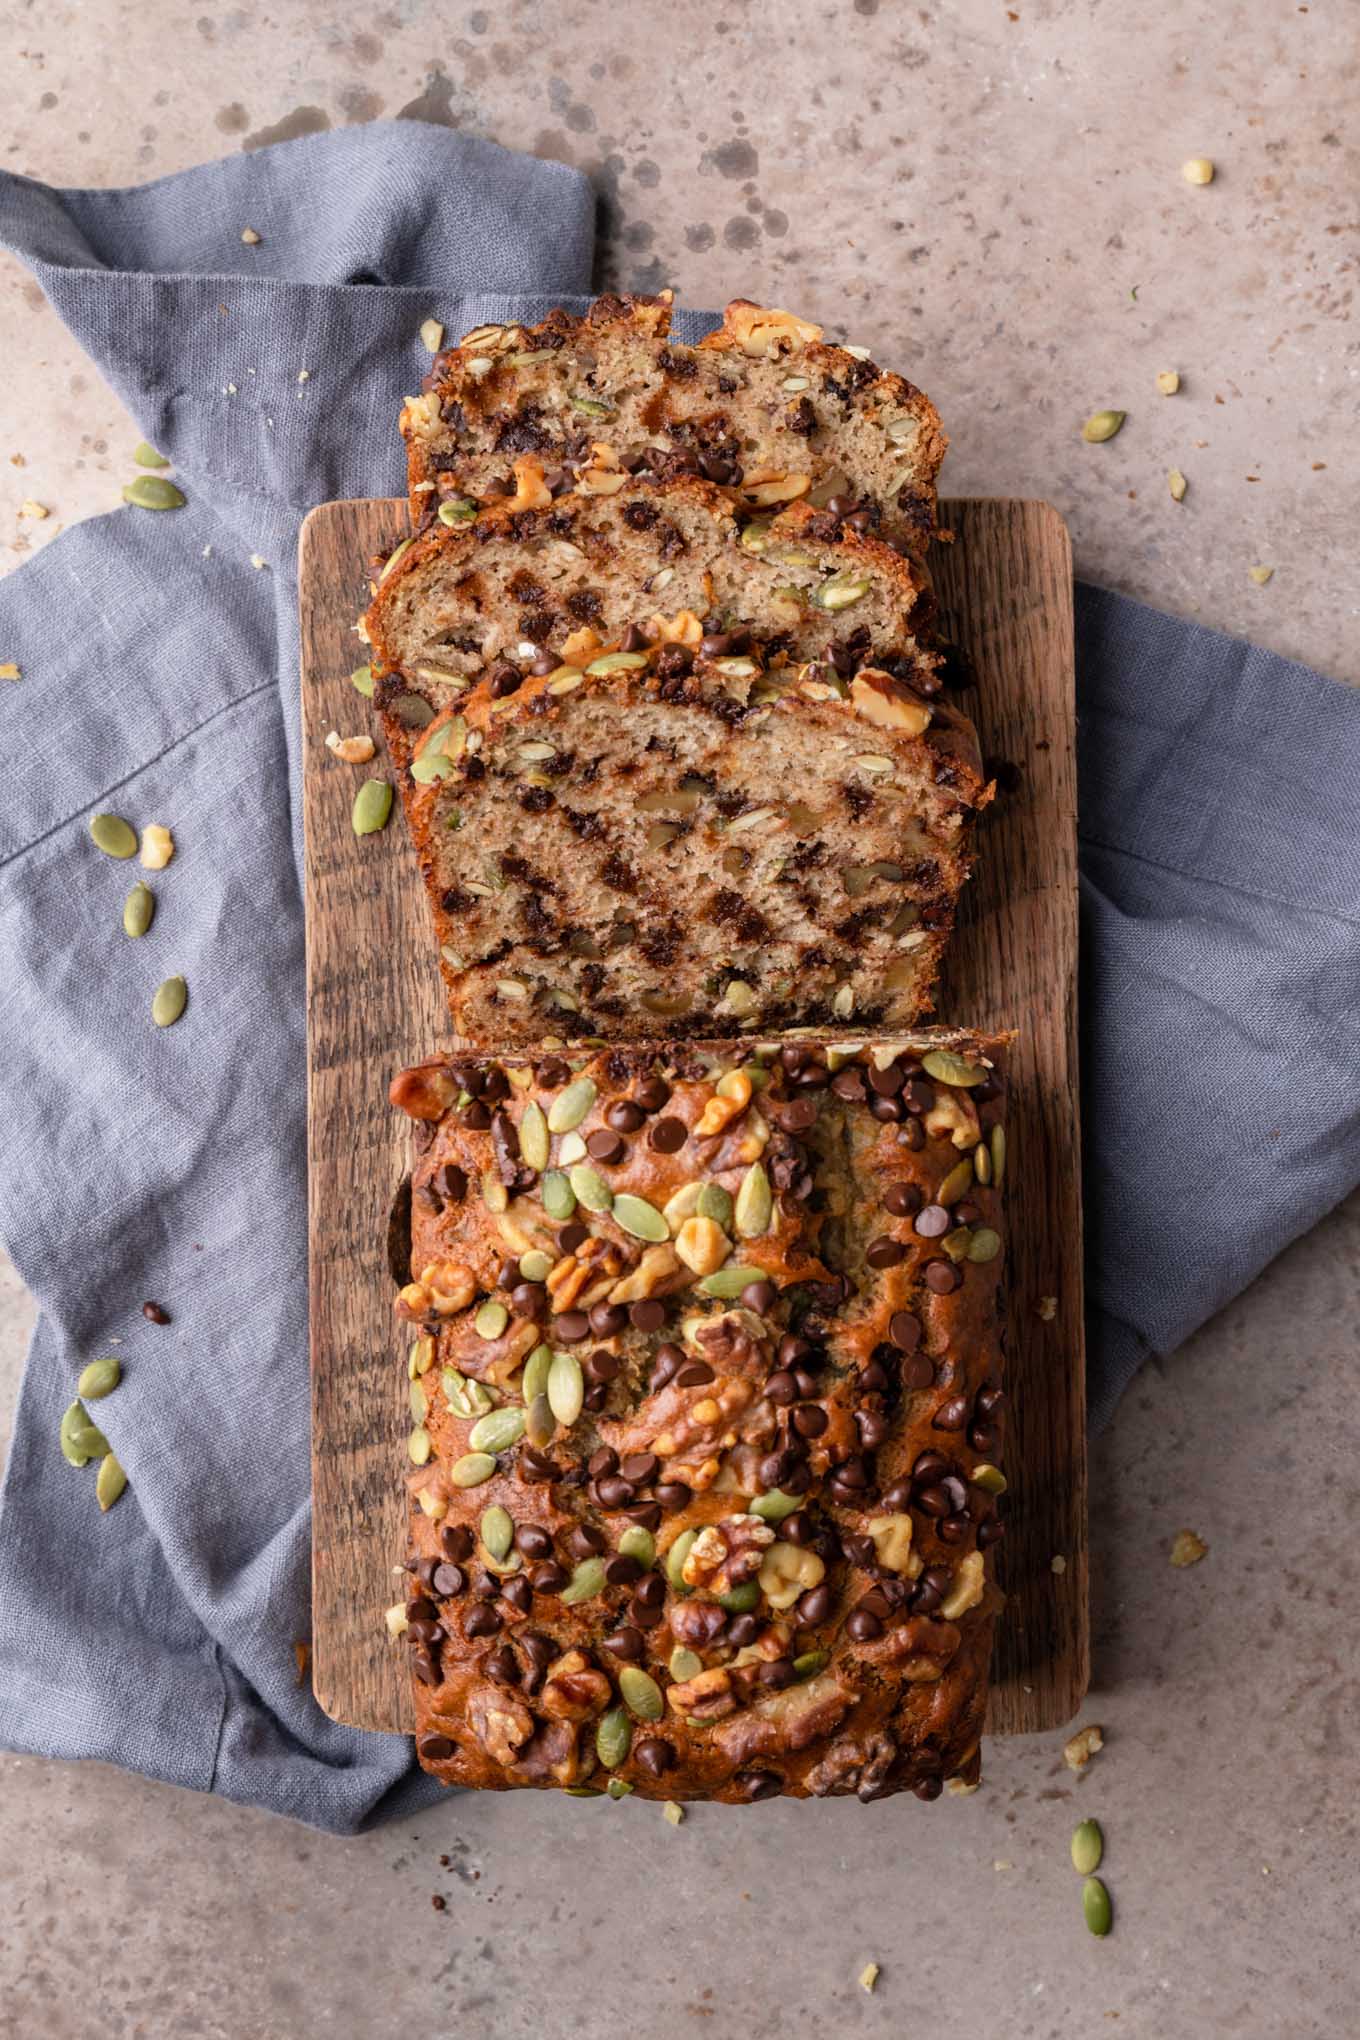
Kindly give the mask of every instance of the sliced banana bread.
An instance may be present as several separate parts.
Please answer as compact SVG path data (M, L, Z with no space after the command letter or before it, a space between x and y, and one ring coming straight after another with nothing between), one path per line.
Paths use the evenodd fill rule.
M930 991L966 872L971 819L987 797L974 729L960 710L868 665L843 679L831 665L798 664L779 639L705 638L695 620L611 651L578 644L555 670L522 678L509 666L493 669L419 735L401 787L433 910L455 1027L474 1042L524 1046L547 1037L732 1035L797 1023L907 1025L930 1008Z
M556 311L538 327L483 326L438 358L421 394L407 399L400 418L407 445L412 514L418 525L437 515L451 522L475 516L479 505L514 492L513 460L526 452L541 457L553 493L571 489L595 465L597 442L608 445L622 472L702 476L726 488L746 508L765 508L804 498L912 553L922 553L935 527L936 477L948 442L930 400L899 376L882 372L860 350L823 344L820 328L790 314L738 300L728 306L722 327L694 348L669 340L670 292L653 298L603 296L582 318Z

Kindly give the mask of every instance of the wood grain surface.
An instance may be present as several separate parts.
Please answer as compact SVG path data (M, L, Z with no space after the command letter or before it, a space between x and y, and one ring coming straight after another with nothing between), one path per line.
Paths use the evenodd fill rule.
M1010 1733L1057 1727L1076 1711L1088 1681L1085 1409L1076 1037L1076 839L1071 556L1065 525L1047 504L996 500L946 505L957 542L937 548L935 574L948 627L978 664L976 713L986 754L1019 767L1018 789L1001 795L986 820L937 1009L950 1022L1021 1030L1012 1069L1007 1215L1011 1313L1007 1379L1012 1399L1006 1446L1010 1530L997 1555L1007 1598L994 1655L989 1732ZM304 523L300 548L309 1068L310 1337L313 1422L313 1685L320 1704L337 1721L405 1733L412 1719L404 1660L387 1638L382 1611L402 1596L408 1337L393 1316L387 1241L389 1209L407 1168L407 1123L386 1104L389 1075L451 1039L420 882L398 807L382 835L355 837L349 811L362 779L388 775L381 751L369 767L343 766L324 747L327 731L378 733L369 707L347 677L365 654L351 627L367 598L368 559L405 533L404 506L392 500L323 504Z

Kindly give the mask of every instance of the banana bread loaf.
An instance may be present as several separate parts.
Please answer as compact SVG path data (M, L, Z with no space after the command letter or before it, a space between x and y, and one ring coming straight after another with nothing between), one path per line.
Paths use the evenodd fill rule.
M515 488L511 462L520 454L538 455L554 492L572 488L602 442L615 454L620 472L705 476L750 510L807 499L913 553L922 553L934 529L937 475L947 443L930 400L899 376L880 372L863 350L823 344L820 328L790 314L738 300L727 307L722 327L694 348L670 340L671 292L653 298L602 296L582 318L558 310L538 327L483 326L437 359L420 395L406 400L400 422L407 445L412 520L458 522Z
M635 630L614 650L582 631L563 665L521 681L512 668L494 668L419 735L401 790L433 913L455 1031L474 1043L521 1047L550 1038L739 1034L797 1024L908 1025L924 1014L966 874L971 819L986 795L973 725L944 699L926 700L882 670L792 664L780 639L708 635L693 617L678 631L666 621L652 642Z
M583 1059L454 1057L400 1074L391 1096L415 1120L411 1272L397 1310L412 1326L409 1598L388 1613L411 1656L420 1761L449 1785L559 1787L741 1802L777 1795L938 1793L977 1781L996 1590L988 1554L1001 1534L1001 1187L1005 1158L1004 1041L938 1030L896 1038L806 1034L733 1051L724 1043L616 1046Z

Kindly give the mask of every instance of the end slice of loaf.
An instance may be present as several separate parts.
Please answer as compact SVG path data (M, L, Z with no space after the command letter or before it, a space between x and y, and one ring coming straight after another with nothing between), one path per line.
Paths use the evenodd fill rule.
M515 490L514 460L528 453L540 459L554 494L571 489L605 446L623 470L668 478L685 473L708 478L749 511L805 499L915 555L923 552L935 528L936 478L948 443L930 400L899 375L882 372L861 350L825 344L820 328L790 313L738 300L727 307L722 327L693 348L669 339L670 292L654 297L602 297L581 318L557 310L537 327L483 326L438 358L421 394L407 399L400 420L407 446L412 516L418 525L438 515L455 522Z
M476 1042L519 1046L554 1038L746 1034L794 1023L905 1026L924 1014L967 868L971 818L987 798L973 725L952 705L924 699L885 671L866 668L843 680L830 666L798 665L777 639L704 649L696 623L681 637L600 652L514 684L486 676L418 736L402 791L433 911L455 1029Z

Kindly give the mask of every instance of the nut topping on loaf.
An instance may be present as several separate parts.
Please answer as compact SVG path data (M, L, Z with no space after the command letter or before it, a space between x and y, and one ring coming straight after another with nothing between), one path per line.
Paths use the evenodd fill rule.
M938 1030L885 1040L809 1034L756 1045L617 1046L585 1058L454 1058L403 1072L391 1094L414 1121L411 1278L397 1304L417 1334L410 1356L412 1544L409 1596L388 1618L411 1654L420 1760L449 1785L547 1786L745 1802L777 1794L937 1797L947 1779L975 1782L996 1591L987 1553L999 1537L1004 1042Z
M509 496L526 508L526 486L547 492L613 493L628 474L701 477L725 489L737 505L749 510L804 500L823 509L833 525L843 521L919 556L934 530L937 473L947 444L934 408L908 381L880 371L857 350L823 344L821 329L789 313L738 301L728 306L722 327L693 348L670 340L671 292L654 298L602 296L579 318L558 310L536 328L484 326L438 357L420 395L406 399L400 425L407 444L412 517L418 525L437 517L451 526L475 519L481 507Z

